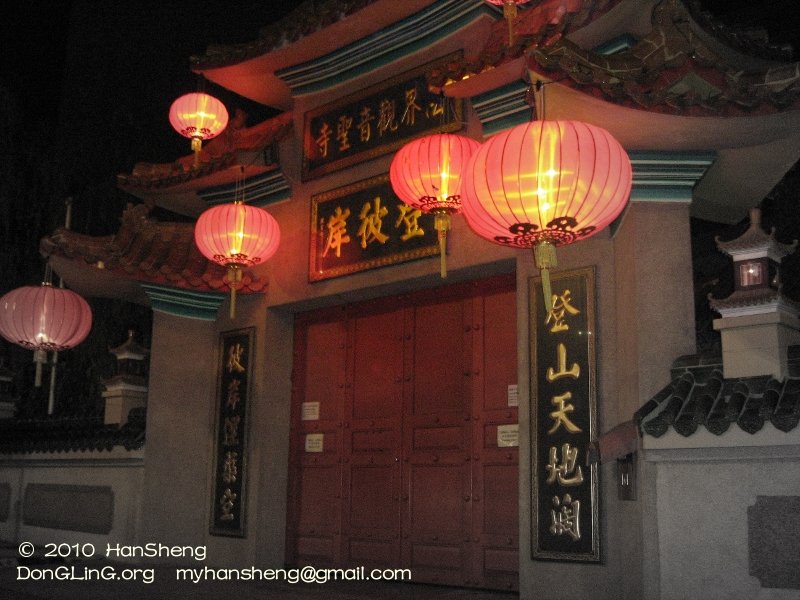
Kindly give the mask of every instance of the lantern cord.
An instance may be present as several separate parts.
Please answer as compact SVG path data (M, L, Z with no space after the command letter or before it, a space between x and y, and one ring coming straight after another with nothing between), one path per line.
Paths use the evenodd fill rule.
M234 204L244 204L245 198L245 169L244 165L240 165L240 171L237 177L235 185L234 196Z
M57 376L57 369L59 352L54 351L52 355L50 378L50 384L48 396L48 405L47 414L52 416L55 406L55 392ZM72 205L73 200L70 196L65 199L65 221L64 228L67 230L71 229ZM63 278L59 277L59 289L65 289Z

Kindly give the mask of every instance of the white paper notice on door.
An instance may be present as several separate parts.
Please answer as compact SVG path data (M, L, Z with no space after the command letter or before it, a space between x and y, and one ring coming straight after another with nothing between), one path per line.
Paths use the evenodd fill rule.
M519 447L519 428L518 424L508 424L506 425L498 425L497 430L497 447Z
M324 444L324 434L320 433L315 433L311 434L307 434L305 437L305 452L310 453L319 453L323 452Z
M512 384L507 386L507 405L510 407L519 407L518 384Z
M320 402L316 401L314 402L303 402L301 406L301 420L306 421L310 421L319 420L320 416Z

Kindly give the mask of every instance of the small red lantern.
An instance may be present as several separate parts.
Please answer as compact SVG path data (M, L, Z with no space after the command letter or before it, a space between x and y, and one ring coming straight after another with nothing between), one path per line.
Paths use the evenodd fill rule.
M278 223L267 211L261 208L245 204L241 201L234 202L210 208L201 214L195 226L195 242L201 253L210 260L228 268L228 282L231 292L230 318L235 318L235 305L236 291L242 279L242 267L251 267L272 257L277 250L280 242L280 232Z
M435 215L435 224L440 245L441 277L446 278L446 235L451 226L450 215L460 212L461 208L460 188L464 169L469 158L480 146L479 142L466 137L444 133L422 137L412 141L401 148L393 158L390 168L390 181L395 192L402 201L424 213L431 213Z
M609 132L599 127L576 121L536 121L515 126L488 139L471 158L462 187L463 211L468 224L477 234L498 244L521 248L533 248L537 266L542 272L546 309L550 311L552 304L548 270L557 266L555 247L588 238L606 227L622 212L629 198L632 179L631 163L625 150Z
M169 119L172 126L179 134L191 139L191 147L195 155L195 167L199 165L199 154L202 147L202 141L214 138L222 132L227 125L229 117L224 104L217 99L205 93L190 93L177 98L171 106L169 113Z
M50 283L44 283L40 286L24 286L6 293L0 300L0 335L8 341L34 351L37 364L36 387L41 386L41 367L46 352L56 352L72 348L85 340L92 326L92 314L88 303L79 295L67 289L53 287Z

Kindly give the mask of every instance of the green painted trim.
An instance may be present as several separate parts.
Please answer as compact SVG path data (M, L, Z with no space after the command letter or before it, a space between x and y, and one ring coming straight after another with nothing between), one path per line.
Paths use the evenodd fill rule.
M219 307L227 297L225 293L211 291L207 292L199 292L153 284L140 283L150 300L152 310L176 316L187 318L210 321L216 320Z
M635 151L629 153L633 169L633 179L631 197L631 201L691 202L694 187L717 157L715 152L669 152Z
M288 181L281 170L273 170L257 176L245 179L244 184L245 201L249 204L261 207L291 198L291 188ZM237 184L234 182L202 189L197 192L198 197L204 200L208 206L213 206L233 202L236 195Z
M427 8L384 29L316 59L276 71L276 75L286 83L294 96L318 92L341 85L363 74L377 70L397 60L429 46L460 30L482 15L488 14L495 18L496 14L481 0L440 0Z
M509 128L531 120L532 109L526 100L528 86L525 82L520 80L472 97L471 102L483 127L484 136L491 135Z

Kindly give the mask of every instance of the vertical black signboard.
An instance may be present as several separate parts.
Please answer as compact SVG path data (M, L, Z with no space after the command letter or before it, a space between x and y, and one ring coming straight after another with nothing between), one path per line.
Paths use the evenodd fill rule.
M216 404L217 404L214 482L212 488L212 504L210 534L217 535L245 537L246 464L247 446L247 420L253 359L254 328L223 332L220 337L220 359Z
M530 280L531 322L532 514L532 555L534 559L569 561L599 562L599 521L598 475L595 466L586 467L586 449L596 430L595 369L595 343L596 333L594 307L595 276L593 268L552 274L552 310L548 313L543 305L541 281L538 277Z

